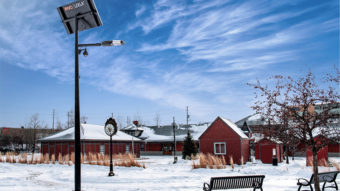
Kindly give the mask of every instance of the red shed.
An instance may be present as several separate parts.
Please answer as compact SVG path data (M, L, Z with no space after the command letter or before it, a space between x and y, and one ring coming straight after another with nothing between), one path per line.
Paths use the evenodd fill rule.
M110 138L105 134L104 130L104 126L96 125L85 124L81 124L81 152L84 154L94 153L109 154L109 142ZM41 145L41 153L45 154L48 153L51 157L53 153L57 159L60 153L62 156L70 154L74 151L74 128L70 128L50 136L40 139ZM112 148L113 154L126 153L134 153L138 158L140 155L140 146L143 141L139 139L118 130L116 134L112 138L113 143Z
M219 117L217 117L214 121L205 131L199 138L200 146L200 152L207 154L209 153L215 155L223 156L228 163L229 161L229 157L233 156L233 161L238 164L241 164L241 158L243 157L244 162L248 161L249 157L249 141L247 136L243 132L240 128L239 128L232 122L230 120Z
M277 158L279 163L282 162L283 156L283 146L282 142L272 139L267 138L263 138L255 142L255 155L256 159L261 160L263 164L264 163L271 164L272 162L273 157L275 157Z

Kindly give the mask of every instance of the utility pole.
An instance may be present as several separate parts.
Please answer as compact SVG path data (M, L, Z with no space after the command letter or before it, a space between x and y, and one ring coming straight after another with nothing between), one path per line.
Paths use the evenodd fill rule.
M174 165L177 161L176 150L176 139L175 128L176 126L175 121L175 117L173 117L173 130L174 144L174 163L173 161Z
M69 119L70 115L68 111L67 114L67 118L68 116L67 124L67 128L69 128Z
M54 131L54 120L55 114L55 110L53 108L53 117L52 128Z
M186 112L186 127L188 131L189 129L189 118L190 118L188 106L187 105Z
M113 113L111 113L111 118L113 118Z

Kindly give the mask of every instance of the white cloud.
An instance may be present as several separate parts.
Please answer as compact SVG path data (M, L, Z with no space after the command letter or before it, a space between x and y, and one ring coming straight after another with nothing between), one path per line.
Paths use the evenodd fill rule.
M121 35L130 35L130 31L139 27L143 30L145 37L151 37L166 39L152 44L141 39L135 40L136 46L140 46L138 51L130 49L124 52L124 47L118 47L111 49L88 48L90 57L85 59L81 56L81 77L82 81L114 93L150 100L159 104L182 109L189 105L194 115L199 116L205 116L212 113L225 112L229 114L247 99L249 100L249 94L243 94L245 82L262 70L273 64L292 61L298 57L299 52L293 45L306 42L310 38L323 32L336 30L338 19L312 18L306 21L286 24L281 26L276 24L299 16L319 8L313 7L303 10L291 10L272 13L272 10L287 4L276 1L269 3L263 0L232 3L228 1L195 1L195 4L188 4L184 1L169 1L161 0L152 5L152 9L141 4L134 13L137 18ZM56 9L57 5L38 1L23 2L19 1L5 1L0 8L0 41L0 59L24 68L43 71L49 75L62 80L72 80L74 66L73 37L68 36L62 27L54 27L57 25L62 26ZM90 43L100 41L100 36L95 32L83 37L82 41ZM169 56L171 61L165 62L162 54L164 50L176 50L177 52ZM169 33L150 34L164 27L172 28ZM318 19L323 23L318 26L313 25ZM223 108L227 103L229 108ZM49 10L55 10L52 14Z

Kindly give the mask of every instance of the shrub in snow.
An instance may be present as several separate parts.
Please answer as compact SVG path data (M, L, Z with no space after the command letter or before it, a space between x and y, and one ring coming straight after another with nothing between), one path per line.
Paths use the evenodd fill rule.
M192 156L196 156L198 152L197 146L196 145L189 131L188 130L187 135L185 138L183 147L182 158L186 160L189 159L190 161L191 157Z
M84 164L84 161L85 155L81 154L81 164Z
M139 162L135 160L134 155L130 154L123 154L125 155L120 154L116 157L119 159L115 161L114 165L117 166L134 167L140 167L145 168L145 165L140 163Z
M241 163L243 169L244 161L243 156L241 156Z
M332 165L336 168L336 170L340 171L340 166L336 161L332 160L331 161Z
M72 152L71 155L71 160L73 164L75 160L74 152Z
M69 160L69 155L67 154L66 156L65 154L63 158L64 164L69 164L67 163L71 160Z
M49 154L47 152L44 157L45 161L45 164L49 164L50 163Z
M45 162L44 155L42 154L40 154L40 158L39 163L42 164Z
M197 164L195 161L193 161L192 166L193 169L202 168L209 168L214 169L212 168L219 169L226 168L226 162L224 158L225 157L212 156L214 155L208 154L206 155L202 153L199 155L199 159Z
M61 153L59 153L58 158L58 162L59 164L63 164L64 163L63 160Z
M229 157L230 161L229 162L232 168L233 170L234 168L234 164L233 157L231 156Z
M56 155L52 154L51 159L52 164L55 164L55 156Z

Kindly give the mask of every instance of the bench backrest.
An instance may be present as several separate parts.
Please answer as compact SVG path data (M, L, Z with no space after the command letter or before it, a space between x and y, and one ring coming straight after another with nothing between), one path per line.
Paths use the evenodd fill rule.
M334 171L330 172L318 173L319 181L320 182L333 182L336 178L336 177L339 172L340 171ZM313 185L314 181L314 173L311 177L310 181Z
M258 188L262 187L263 179L266 177L263 175L256 175L254 176L241 176L221 177L212 177L210 181L210 184L211 190L224 189L228 189L247 188L252 188L256 187Z

